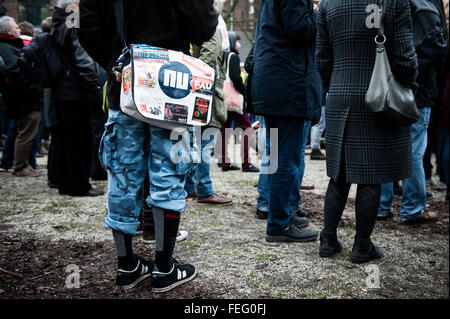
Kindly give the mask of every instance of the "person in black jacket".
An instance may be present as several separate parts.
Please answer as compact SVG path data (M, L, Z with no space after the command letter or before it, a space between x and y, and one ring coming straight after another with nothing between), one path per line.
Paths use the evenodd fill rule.
M278 133L278 140L270 140L271 153L277 154L279 159L271 161L271 165L278 168L269 178L269 208L266 235L266 241L286 241L303 242L317 240L317 231L305 228L308 224L307 219L293 214L291 198L298 197L301 170L303 133L305 120L319 121L320 117L321 80L316 68L314 56L316 25L312 1L300 0L266 0L261 3L254 47L253 66L250 84L251 104L254 114L265 116L268 132L272 129Z
M144 123L126 115L120 111L120 84L112 70L125 45L119 39L112 0L81 0L80 5L80 28L78 32L80 41L87 52L107 71L107 96L109 108L105 132L100 145L100 154L102 165L108 170L108 213L105 219L105 226L112 230L118 256L118 270L116 280L117 285L130 288L153 275L152 282L153 292L164 292L193 279L196 275L195 267L189 264L180 264L174 261L173 256L180 219L186 207L186 193L184 189L186 176L194 167L193 160L189 163L174 163L170 157L170 151L177 142L170 139L171 130ZM188 55L190 43L200 46L214 35L218 21L218 16L214 9L212 0L184 0L162 1L135 0L123 2L123 14L128 44L147 44L168 49L181 51ZM155 262L148 261L134 254L132 247L132 235L136 233L139 223L138 219L143 200L152 208L155 226L156 244ZM150 195L143 199L143 187L146 174L150 177ZM183 145L185 152L193 156L199 156L192 145ZM192 141L192 130L184 130L183 137Z
M93 189L89 181L91 164L92 138L90 119L91 108L101 109L102 102L97 70L94 60L88 55L79 42L75 28L68 28L66 22L71 13L69 5L73 5L72 1L58 1L53 14L53 35L55 42L65 66L64 75L52 89L52 99L59 123L59 128L53 130L53 142L57 144L56 148L63 160L58 165L63 165L56 170L62 174L58 179L59 194L74 196L97 196L105 194L102 190Z
M423 161L427 145L427 138L432 108L436 107L435 102L438 95L438 75L441 63L445 55L445 49L437 50L437 39L433 37L433 41L421 41L424 32L437 27L433 24L430 26L422 22L427 21L433 21L427 16L420 15L430 10L435 10L439 13L438 6L432 3L439 3L437 2L424 0L410 0L411 14L413 25L413 39L416 51L418 64L418 72L417 81L418 87L415 93L415 100L421 116L419 120L411 126L412 152L412 175L402 179L402 194L400 214L402 224L411 225L436 221L439 216L436 212L427 209L427 201L426 178ZM382 184L382 189L378 216L392 216L393 187L391 183ZM440 18L442 25L440 34L444 34L445 25L443 12ZM419 8L424 11L419 13ZM391 152L388 157L393 157ZM398 145L398 139L394 141ZM394 169L398 170L398 166Z
M246 94L246 90L241 76L241 72L239 52L241 46L239 34L230 30L228 33L230 44L230 51L226 56L226 61L229 57L229 76L236 91L243 95L245 98ZM230 129L233 121L236 127L241 128L244 132L251 127L251 123L248 113L241 114L234 112L228 112L227 120L223 125L221 129L222 149L222 159L220 165L223 171L238 170L239 168L231 164L227 154L227 147L229 136L226 134L225 129ZM242 170L244 172L259 172L259 169L250 163L249 152L250 142L253 136L249 135L245 135L242 142L244 144Z
M21 177L38 176L44 172L41 170L35 170L30 167L29 158L32 145L36 135L41 117L40 111L40 89L36 86L31 85L25 78L18 64L18 59L20 55L20 49L25 45L20 37L20 30L13 18L5 16L0 19L0 55L3 59L5 64L4 69L0 74L0 89L6 109L7 115L16 122L17 130L17 134L14 151L14 170L13 175Z

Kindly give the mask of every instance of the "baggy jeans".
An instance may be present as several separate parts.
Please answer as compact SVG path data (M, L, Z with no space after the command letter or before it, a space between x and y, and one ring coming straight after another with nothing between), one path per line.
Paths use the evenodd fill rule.
M109 110L109 115L99 149L99 155L101 164L108 172L107 215L105 219L105 227L131 234L135 234L139 223L138 219L142 205L144 199L149 206L153 206L182 213L186 206L186 196L185 185L186 177L199 161L199 152L192 137L192 129L184 129L171 140L171 130L160 128L140 121L128 116L117 110ZM143 187L146 174L149 174L149 186L150 190L148 198L143 198Z

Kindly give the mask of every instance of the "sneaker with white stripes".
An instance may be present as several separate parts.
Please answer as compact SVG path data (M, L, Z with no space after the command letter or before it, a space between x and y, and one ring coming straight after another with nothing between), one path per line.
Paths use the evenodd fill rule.
M131 271L127 271L120 268L117 273L116 282L117 285L126 289L130 289L133 288L142 281L152 276L153 262L151 261L147 261L137 256L138 261L137 265L135 269Z
M155 267L156 270L153 271L152 286L152 291L157 293L166 292L180 285L190 281L194 279L196 275L196 270L194 266L189 264L180 264L174 262L171 271L168 273L164 273L157 271L156 266Z

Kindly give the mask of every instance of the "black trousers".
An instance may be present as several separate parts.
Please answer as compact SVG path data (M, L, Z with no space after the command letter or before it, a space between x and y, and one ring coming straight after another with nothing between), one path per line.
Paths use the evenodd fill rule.
M108 175L101 165L98 154L99 150L100 142L104 132L104 126L107 120L107 116L100 107L92 107L90 114L90 119L92 134L92 150L91 167L90 172L92 177L98 179L106 179Z
M64 155L62 152L62 135L60 126L54 126L49 128L51 136L51 141L48 154L48 165L47 169L48 173L48 180L50 184L57 185L61 184L61 179L63 175L63 171L65 168L64 161Z
M436 156L436 174L439 178L439 180L445 183L445 177L443 169L442 160L442 151L445 141L446 136L442 136L442 131L440 128L441 113L441 109L434 107L431 111L430 120L427 132L427 147L423 159L423 163L425 174L426 179L430 179L433 174L433 166L431 162L431 156L434 152Z
M92 137L90 119L91 102L87 101L68 101L56 100L55 107L60 124L58 132L59 136L56 140L57 157L62 159L58 169L59 191L61 193L75 196L84 194L92 188L89 182L92 153Z

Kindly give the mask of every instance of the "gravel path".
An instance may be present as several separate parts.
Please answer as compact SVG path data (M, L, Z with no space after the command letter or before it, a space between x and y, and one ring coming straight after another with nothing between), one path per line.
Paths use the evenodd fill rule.
M438 223L417 227L399 225L399 200L395 200L393 221L378 222L372 239L383 251L385 257L368 265L355 265L348 261L354 234L354 199L349 200L338 233L344 247L344 252L331 259L318 258L319 243L266 243L265 238L266 222L255 218L258 174L236 171L224 173L213 164L211 174L216 192L232 197L234 204L222 207L202 204L190 199L180 227L189 231L188 240L178 243L175 253L177 259L194 264L198 270L198 278L175 291L160 295L151 294L151 284L145 283L129 294L115 287L115 255L111 232L103 227L105 211L106 195L94 198L74 198L58 195L57 191L47 187L45 175L35 178L17 178L5 173L0 173L0 275L0 298L100 298L104 297L121 298L317 298L449 298L449 270L448 205L443 202L444 193L435 191L429 203L430 209L440 212ZM313 191L303 192L302 204L310 220L310 228L321 230L323 218L323 200L328 181L324 161L311 161L307 155L305 181L316 185ZM81 270L81 286L77 289L68 289L64 284L68 274L65 270L68 264L76 264ZM136 251L149 258L154 255L153 245L144 245L136 235ZM106 188L106 182L93 182L94 187ZM39 163L44 166L46 158L40 158ZM350 196L354 198L354 186Z

